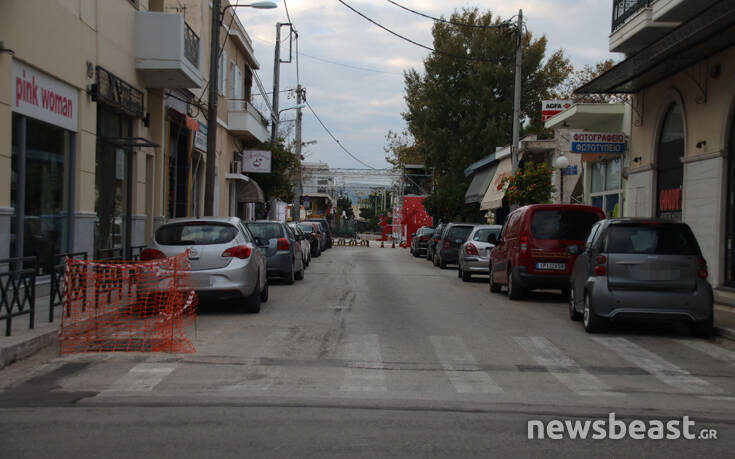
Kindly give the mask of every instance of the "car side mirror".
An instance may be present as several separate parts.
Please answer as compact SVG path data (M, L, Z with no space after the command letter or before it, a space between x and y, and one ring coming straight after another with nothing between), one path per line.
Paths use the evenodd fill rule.
M488 238L487 242L494 245L497 244L498 240L496 235L493 233L491 233L488 237Z
M569 254L574 255L576 255L580 253L580 247L577 245L569 245L571 246L567 246L566 250Z
M412 233L411 236L412 238L416 237L416 233Z

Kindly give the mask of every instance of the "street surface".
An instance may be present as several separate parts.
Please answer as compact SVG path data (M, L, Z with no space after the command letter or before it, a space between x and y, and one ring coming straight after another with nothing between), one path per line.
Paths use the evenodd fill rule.
M401 249L335 248L312 260L304 280L290 286L272 282L269 301L260 314L243 314L231 305L202 303L193 338L196 354L107 354L58 356L58 349L49 349L0 371L0 456L8 458L33 457L380 457L603 456L731 456L735 439L735 342L692 338L685 327L621 325L602 335L587 335L579 323L569 321L566 302L555 292L533 294L524 302L510 302L505 294L490 294L485 277L463 284L454 267L443 271ZM606 420L613 411L619 419L665 420L690 416L699 428L717 429L717 440L527 440L527 420Z

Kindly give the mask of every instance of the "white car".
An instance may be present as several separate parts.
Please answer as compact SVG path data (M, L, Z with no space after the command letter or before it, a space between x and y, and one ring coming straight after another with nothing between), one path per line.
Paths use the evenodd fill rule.
M300 246L302 255L302 259L305 267L309 267L311 256L311 251L310 240L307 234L300 228L298 224L294 223L288 223L288 225L292 230L296 238L297 242Z

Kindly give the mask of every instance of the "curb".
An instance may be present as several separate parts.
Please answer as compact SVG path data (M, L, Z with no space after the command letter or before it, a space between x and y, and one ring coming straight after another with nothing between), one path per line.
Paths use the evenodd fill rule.
M715 326L714 328L713 326L713 334L720 337L735 341L735 330L734 330L727 328L723 328Z
M53 329L35 336L29 339L4 347L0 349L0 369L18 360L24 359L38 352L44 348L55 344L58 340L58 329Z

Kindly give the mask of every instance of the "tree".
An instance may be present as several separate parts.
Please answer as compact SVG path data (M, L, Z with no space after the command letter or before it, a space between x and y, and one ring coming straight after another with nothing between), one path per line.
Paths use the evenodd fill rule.
M511 142L512 128L515 49L515 31L499 18L494 18L491 12L481 13L475 8L455 12L451 17L452 22L488 27L467 27L438 22L433 27L434 47L437 51L424 60L425 70L423 74L414 69L404 72L406 109L403 116L420 155L434 172L434 189L424 204L431 214L442 219L474 218L474 207L465 206L464 195L471 180L464 175L465 167ZM540 130L541 102L551 88L558 86L572 68L560 50L546 59L546 37L535 39L529 31L522 34L522 85L521 118L530 118L532 126Z
M592 66L588 64L581 69L571 72L557 87L552 89L549 94L550 98L557 99L571 100L575 103L624 103L629 101L629 95L623 94L576 94L574 91L585 84L593 80L613 67L615 62L611 59L600 62Z
M294 153L287 149L282 142L278 142L272 151L271 164L271 172L267 174L257 174L256 179L267 198L277 198L287 202L291 202L294 196L292 175L295 174L300 166L300 159ZM264 149L271 150L270 144L264 144Z
M348 219L353 218L354 212L352 206L352 202L349 197L344 196L337 199L337 214L338 218L341 218L343 211Z
M383 150L389 154L385 157L386 161L392 165L394 170L400 170L406 164L424 164L424 159L419 148L415 144L414 140L409 133L405 130L398 134L390 129L386 137L387 145Z
M522 169L520 169L514 174L503 178L500 184L498 184L498 190L504 190L509 204L516 204L520 206L531 204L546 203L550 202L551 198L551 194L555 191L551 178L551 169L547 167L545 163L534 163L529 161L525 163Z

